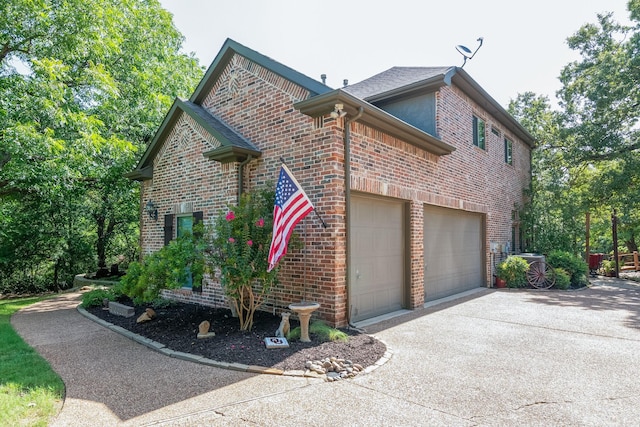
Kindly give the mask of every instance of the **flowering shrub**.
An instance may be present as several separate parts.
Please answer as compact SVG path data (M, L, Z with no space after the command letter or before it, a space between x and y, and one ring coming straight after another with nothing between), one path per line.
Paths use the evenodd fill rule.
M277 268L267 273L269 248L271 243L273 216L273 210L275 195L273 191L263 190L243 194L238 206L229 206L227 212L218 216L214 223L212 232L207 234L211 236L210 255L209 259L211 270L218 274L222 288L238 313L241 330L248 330L252 328L255 310L263 303L265 297L277 281Z

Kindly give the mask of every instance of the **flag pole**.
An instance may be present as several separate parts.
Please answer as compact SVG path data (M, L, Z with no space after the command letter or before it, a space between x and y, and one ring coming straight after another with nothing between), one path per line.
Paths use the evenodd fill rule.
M317 211L314 204L313 210L317 217L320 221L324 229L325 228L326 230L327 226L326 223L324 221ZM288 167L290 166L287 164L282 156L280 156L280 159L281 163L282 163Z

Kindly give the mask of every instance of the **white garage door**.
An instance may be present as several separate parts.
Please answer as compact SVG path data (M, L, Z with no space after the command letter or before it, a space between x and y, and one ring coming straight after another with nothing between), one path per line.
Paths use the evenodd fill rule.
M402 202L384 200L355 195L351 200L351 256L350 285L351 321L358 321L394 311L403 308L404 292L404 211Z
M431 206L425 206L424 213L424 251L425 273L424 279L425 301L430 301L448 296L484 285L483 262L483 221L481 215L462 211Z

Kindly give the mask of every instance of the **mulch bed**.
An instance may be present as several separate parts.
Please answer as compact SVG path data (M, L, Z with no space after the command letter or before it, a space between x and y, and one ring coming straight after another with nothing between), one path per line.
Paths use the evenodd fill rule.
M382 342L368 335L352 329L341 329L349 335L348 342L324 342L316 335L310 333L311 343L305 343L297 340L289 342L290 348L266 349L264 337L273 337L279 326L281 318L265 312L256 312L252 331L241 332L238 319L232 317L230 310L176 302L172 302L170 306L163 308L154 308L157 316L154 320L144 323L136 324L137 317L144 312L147 306L135 306L135 316L127 318L112 314L100 307L88 308L88 312L113 324L160 343L173 350L202 356L217 361L275 368L285 370L303 370L307 361L333 357L343 358L366 367L372 365L384 355L386 347ZM196 339L200 324L205 319L211 323L210 331L215 332L215 336L207 339ZM293 317L289 320L292 329L300 325Z

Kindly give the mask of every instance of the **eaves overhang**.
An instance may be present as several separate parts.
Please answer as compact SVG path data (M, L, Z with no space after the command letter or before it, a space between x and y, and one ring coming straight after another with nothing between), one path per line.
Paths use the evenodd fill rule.
M531 148L535 148L535 138L510 114L473 79L461 68L455 67L455 73L452 75L451 82L458 87L476 103L509 129L514 134Z
M445 72L429 78L383 92L365 98L363 99L372 104L392 102L399 99L413 97L427 93L431 93L437 91L443 86L451 84L451 80L455 72L455 67L451 67Z
M220 143L219 147L203 153L205 157L222 163L241 162L249 157L256 158L261 156L261 151L245 138L220 119L212 115L198 104L176 98L173 104L134 170L124 175L131 180L143 181L153 179L153 161L181 116L185 114L202 127L211 136Z
M261 152L257 150L253 150L241 147L233 146L222 146L203 153L203 156L211 160L217 161L221 163L242 162L250 158L257 158L261 156Z
M338 89L295 103L294 107L302 113L314 118L330 114L334 109L336 104L342 104L347 115L353 117L358 114L360 107L362 107L362 114L357 121L370 127L381 131L417 147L436 155L444 155L451 154L456 148L446 143L436 137L417 128L403 121L366 101L358 98L342 89Z

